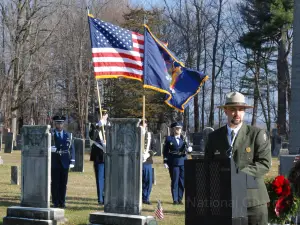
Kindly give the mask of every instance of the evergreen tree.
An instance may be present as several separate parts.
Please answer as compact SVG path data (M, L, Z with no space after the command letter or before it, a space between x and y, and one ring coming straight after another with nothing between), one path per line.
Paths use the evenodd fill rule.
M252 124L255 124L255 119L257 112L258 100L260 97L259 82L261 78L260 69L265 67L262 62L266 62L264 56L265 55L270 56L269 52L274 51L276 47L278 51L277 58L277 73L278 95L278 115L277 124L280 134L286 134L286 97L287 93L290 93L289 88L289 74L287 56L288 58L289 51L287 35L292 23L293 14L293 0L245 0L240 6L240 12L245 22L248 29L248 32L241 37L239 41L242 46L251 50L251 59L249 59L248 68L253 70L255 86L253 95L254 97L254 107ZM270 45L270 43L277 44L270 47L265 47Z

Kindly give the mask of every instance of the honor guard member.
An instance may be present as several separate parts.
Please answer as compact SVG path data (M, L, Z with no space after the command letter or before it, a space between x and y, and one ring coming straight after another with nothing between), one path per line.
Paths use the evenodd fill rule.
M271 167L271 151L269 139L265 131L265 130L248 125L243 122L246 108L254 108L246 104L244 95L238 92L231 92L226 95L226 104L218 108L223 108L227 118L227 124L209 134L205 150L205 158L211 160L215 157L222 158L233 158L238 168L245 173L255 178L254 182L247 183L247 199L248 225L268 225L268 211L267 204L269 201L269 196L264 181L264 177Z
M148 132L147 125L147 120L145 120L144 125L143 127L143 119L140 123L140 127L142 127L142 131L145 137L144 142L145 145L143 155L142 154L143 160L142 181L142 200L144 204L146 204L151 205L150 198L152 187L153 174L152 167L153 161L152 156L155 155L154 147L150 132Z
M104 163L104 159L106 148L106 143L102 140L104 140L104 135L102 132L102 126L105 126L107 123L108 114L106 110L102 110L103 114L102 119L101 117L100 121L95 124L91 124L91 129L89 133L90 138L92 143L90 157L90 161L91 161L95 162L93 164L95 173L97 192L98 200L98 204L100 205L104 205L104 188L105 176Z
M63 129L63 125L66 118L63 116L54 116L53 120L55 124L55 128L52 133L51 162L51 190L53 206L55 208L65 208L65 202L67 186L69 168L74 168L75 158L75 154L74 147L72 144L72 138L70 134Z
M185 138L181 134L182 130L182 126L183 126L181 122L176 122L171 124L171 126L173 133L171 136L167 136L165 142L163 151L164 163L165 168L169 169L169 172L171 180L171 189L173 201L173 204L183 204L182 200L184 192L184 162L187 158L187 152L192 152L192 147L189 147L187 142Z

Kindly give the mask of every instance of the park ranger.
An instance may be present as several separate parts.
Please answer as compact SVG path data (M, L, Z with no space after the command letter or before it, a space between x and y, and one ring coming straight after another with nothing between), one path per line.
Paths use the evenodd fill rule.
M267 203L269 202L269 198L264 181L264 175L270 170L271 164L271 149L268 136L264 130L253 126L246 125L243 121L245 110L253 107L246 104L244 95L238 92L231 92L226 95L226 104L218 107L223 109L227 117L227 125L220 128L209 134L205 150L205 158L212 159L218 155L218 158L223 157L233 158L237 166L245 173L254 177L257 183L253 186L249 187L247 185L247 200L248 222L249 225L268 225L268 214Z

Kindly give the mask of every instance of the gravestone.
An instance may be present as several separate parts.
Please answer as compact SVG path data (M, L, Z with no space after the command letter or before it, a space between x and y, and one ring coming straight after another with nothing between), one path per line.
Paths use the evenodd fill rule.
M18 166L11 166L11 184L19 185L19 177L18 170Z
M5 144L6 137L8 132L8 129L6 128L2 128L2 134L3 140L2 138L2 143Z
M154 149L156 152L155 156L161 156L162 154L162 144L161 133L157 133L159 134L154 134L152 135L153 139Z
M84 160L85 144L85 140L83 139L78 138L74 138L73 141L75 152L75 163L74 168L71 169L71 171L76 172L84 172Z
M210 127L205 127L202 133L197 133L193 134L193 152L191 153L192 159L199 159L204 158L204 155L205 147L208 137L209 133L213 132L214 130L214 129ZM196 142L196 146L195 144Z
M290 155L286 154L288 155L283 155L279 156L279 175L284 175L282 176L288 177L289 174L296 161L295 159L297 155Z
M49 132L51 126L30 126L26 125L22 127L22 145L21 168L22 179L21 194L21 206L15 206L7 208L7 216L3 218L3 225L30 225L43 224L48 225L59 224L63 224L65 220L64 215L64 210L62 209L50 208L50 182L51 160L51 135Z
M0 133L0 153L2 150L3 145L2 147L3 134L1 133Z
M12 153L13 149L13 133L9 132L6 134L5 143L4 153Z
M287 142L281 142L281 146L279 152L279 157L282 155L289 155L289 151L288 146L289 148L289 143Z
M14 150L21 150L22 146L22 143L21 136L19 133L16 137L16 146L13 147Z
M273 128L271 132L271 142L270 140L271 144L271 152L273 156L274 154L275 147L276 141L275 143L277 134L277 129L275 128Z
M277 135L274 137L274 145L273 156L277 157L280 153L280 151L282 144L282 140L283 138L281 136Z
M4 164L3 163L3 161L0 155L0 165Z
M193 151L202 152L204 151L203 137L203 133L201 132L197 133L193 133L192 135Z
M141 129L138 125L141 120L139 119L110 119L111 126L107 127L107 142L105 158L105 193L104 212L99 212L91 213L89 218L90 224L112 225L144 225L149 224L150 221L154 221L156 220L152 217L141 216L142 204L142 148L143 146L142 141L143 139Z
M203 132L203 136L204 146L205 146L208 140L208 135L215 130L211 127L207 127L205 128L204 128Z
M152 184L156 185L156 177L155 168L152 168Z

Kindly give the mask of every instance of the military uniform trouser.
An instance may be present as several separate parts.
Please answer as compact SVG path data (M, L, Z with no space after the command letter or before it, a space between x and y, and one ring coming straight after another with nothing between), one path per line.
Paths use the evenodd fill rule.
M62 167L60 168L52 168L51 171L51 188L52 200L54 207L64 207L65 205L66 192L68 179L68 175L69 169L65 169Z
M97 191L98 201L99 204L104 204L104 194L105 176L105 167L104 163L100 163L94 162L94 167L96 182Z
M268 225L268 211L267 204L263 204L263 205L256 206L248 208L247 207L248 219L248 225Z
M152 181L153 177L152 170L152 164L145 164L144 162L143 166L142 175L142 198L143 202L149 202L150 200L150 196L152 188Z

